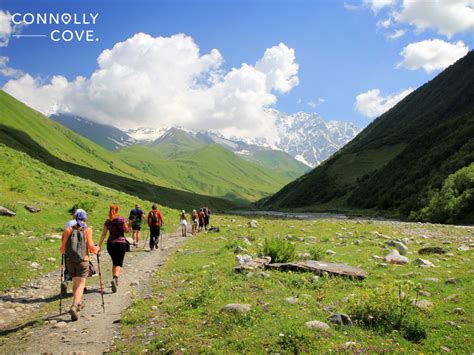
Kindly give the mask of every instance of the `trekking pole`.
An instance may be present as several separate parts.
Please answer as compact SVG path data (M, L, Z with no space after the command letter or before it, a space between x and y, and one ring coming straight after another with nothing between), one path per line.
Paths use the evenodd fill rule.
M62 289L61 291L62 284L64 280L64 254L62 254L61 257L61 262L60 275L61 279L60 284L60 296L59 311L59 315L63 314L62 313Z
M105 306L103 292L102 275L100 265L100 256L99 258L100 253L98 253L97 256L98 269L100 285L100 291L101 295L102 303L103 312L105 312Z

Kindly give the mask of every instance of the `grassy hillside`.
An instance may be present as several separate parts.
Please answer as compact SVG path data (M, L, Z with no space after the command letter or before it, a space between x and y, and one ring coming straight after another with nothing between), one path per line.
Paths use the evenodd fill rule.
M226 200L177 190L167 187L169 184L166 180L154 175L147 174L123 162L112 153L85 138L80 136L33 110L4 92L0 90L0 143L26 153L32 157L50 166L68 173L91 180L99 184L146 199L155 200L165 205L178 208L197 206L205 204L212 206L217 210L227 209L236 205Z
M276 191L292 178L283 173L283 166L276 169L266 168L240 158L230 151L216 144L206 145L183 132L178 132L178 134L161 139L152 144L123 148L115 154L129 164L151 175L158 175L173 185L185 190L235 200L255 200Z
M474 209L474 200L470 197L474 191L474 183L469 174L462 174L469 181L461 185L462 189L453 192L453 198L464 199L459 205L460 210L443 216L434 217L420 212L427 206L434 195L439 194L448 177L474 162L474 51L469 54L408 96L393 108L378 118L352 141L321 166L286 186L272 197L260 203L264 208L316 210L320 209L369 210L393 214L403 217L441 222L473 223L467 215Z
M0 292L9 287L17 286L27 279L59 267L59 240L48 237L53 234L60 234L64 225L71 217L69 210L75 205L86 209L88 213L88 223L94 230L94 241L98 242L103 223L107 217L109 203L119 203L121 215L128 216L128 212L138 201L146 209L150 208L151 202L102 186L91 181L71 175L33 159L26 154L0 144L0 155L2 159L0 166L0 205L9 208L18 214L14 217L0 217ZM171 231L177 226L177 211L160 206ZM41 208L40 213L31 213L24 208L25 203ZM38 262L41 268L35 269L29 265L33 262ZM52 255L58 262L46 261Z
M295 179L299 177L309 170L310 168L306 165L302 163L295 159L287 153L282 151L272 150L265 150L261 150L256 152L251 155L238 155L243 159L253 162L270 169L277 173L287 177L290 179Z

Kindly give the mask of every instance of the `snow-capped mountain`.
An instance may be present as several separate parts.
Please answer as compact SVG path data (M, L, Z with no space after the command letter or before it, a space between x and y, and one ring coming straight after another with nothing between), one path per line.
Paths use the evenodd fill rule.
M143 143L150 142L154 141L158 139L170 129L172 127L163 127L161 128L142 128L130 129L125 131L129 136L133 138L139 143Z
M349 122L333 121L324 121L321 117L316 114L311 114L304 112L299 112L291 115L275 110L270 110L276 118L276 125L278 130L279 142L276 143L276 147L286 152L300 161L312 167L316 166L329 157L356 136L361 130Z
M226 137L219 132L214 130L195 132L179 128L200 140L209 143L217 143L239 154L248 155L258 147L267 149L282 150L301 162L311 167L317 166L351 140L359 133L360 129L348 122L334 121L324 121L319 115L300 112L291 115L272 109L267 110L274 116L278 135L278 142L269 142L266 137ZM126 131L126 133L140 143L155 141L169 131L171 127L157 129L141 128Z

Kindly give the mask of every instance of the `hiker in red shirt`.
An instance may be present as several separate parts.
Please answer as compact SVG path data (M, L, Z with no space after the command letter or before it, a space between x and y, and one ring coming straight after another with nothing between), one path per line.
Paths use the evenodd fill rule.
M160 229L164 222L162 214L157 208L156 204L152 204L152 210L148 212L148 217L147 219L150 230L150 239L149 243L150 249L152 252L154 248L158 249L159 242L160 238Z
M205 214L203 210L203 208L201 208L198 214L199 224L199 231L203 231L202 230L204 226L205 220Z

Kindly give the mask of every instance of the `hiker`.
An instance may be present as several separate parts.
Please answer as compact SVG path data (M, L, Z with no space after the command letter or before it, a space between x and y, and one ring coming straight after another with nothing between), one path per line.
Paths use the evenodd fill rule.
M67 264L67 260L65 260L64 263L65 266L64 271L64 277L61 283L61 295L65 295L67 294L68 282L72 280L72 279L68 271ZM80 213L85 212L84 210L79 208L79 209L74 210L74 212L72 215L72 219L67 222L66 223L63 230L63 235L67 228L71 228L77 225L77 222L75 218L76 214Z
M158 248L160 235L160 229L164 222L162 213L157 209L157 205L153 203L152 210L148 212L148 217L147 219L150 230L150 240L149 245L151 251Z
M180 217L180 223L182 235L182 237L186 237L187 229L187 218L185 210L182 210Z
M133 237L133 246L137 246L140 239L140 235L142 219L144 219L145 213L144 211L140 209L140 205L136 204L134 210L133 208L130 212L129 219L132 229Z
M199 217L197 212L196 209L193 209L191 216L192 224L192 234L194 237L197 233L198 226L199 222Z
M129 227L124 217L118 215L119 206L113 203L109 208L108 218L105 222L103 227L101 239L99 245L101 247L108 231L109 232L109 236L107 240L107 250L112 259L113 264L112 273L113 278L111 284L112 292L117 292L117 288L119 283L118 280L122 270L125 253L129 250L130 246L125 237L125 233L129 232Z
M73 302L69 311L72 321L78 320L78 312L84 307L83 296L86 280L89 274L89 253L97 254L100 250L100 247L96 247L93 242L92 235L92 229L86 226L87 214L84 210L75 212L75 225L66 227L63 233L61 246L60 248L61 254L65 256L68 270L73 282Z
M199 231L202 231L204 227L205 218L205 214L203 210L203 208L200 208L198 215L199 223Z
M210 216L211 212L209 208L208 207L204 207L203 209L204 215L204 226L207 231L210 220Z

